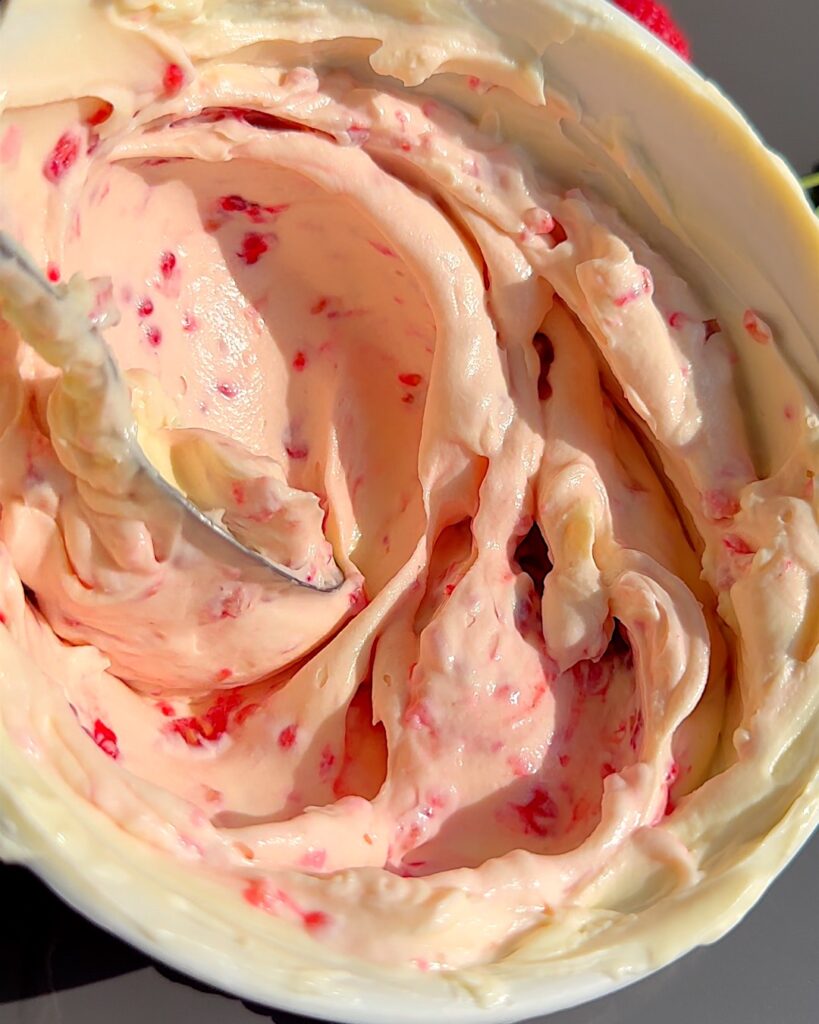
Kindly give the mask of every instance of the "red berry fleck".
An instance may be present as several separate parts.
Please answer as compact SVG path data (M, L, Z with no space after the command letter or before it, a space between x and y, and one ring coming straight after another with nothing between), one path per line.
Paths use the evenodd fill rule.
M55 263L49 262L46 268L46 275L48 280L53 283L59 282L61 275L59 268Z
M80 151L80 138L68 130L61 135L48 157L43 165L43 173L47 180L53 183L58 182L76 161Z
M307 458L308 454L308 449L303 446L298 446L286 445L285 450L289 458L295 460L302 460Z
M513 805L520 818L526 833L541 836L547 835L551 829L552 823L558 814L557 806L548 793L544 789L536 788L527 803L522 805Z
M217 672L216 677L216 682L219 683L226 681L232 677L233 673L232 669L226 668L222 668Z
M243 891L243 898L252 905L266 910L270 910L270 898L263 880L257 880L250 881Z
M221 208L227 212L240 212L246 210L248 205L247 200L240 196L235 194L222 197L219 201Z
M189 333L198 329L198 322L195 316L189 312L185 312L182 317L181 325L184 331Z
M249 717L260 709L260 705L256 703L250 703L238 711L236 715L236 723L241 726Z
M157 708L164 717L173 717L175 714L175 710L171 704L165 701L161 701L157 703Z
M407 404L413 404L415 400L414 395L408 392L403 395L401 399L402 403Z
M554 226L551 232L549 233L554 247L566 241L568 236L563 226L556 218L554 221Z
M162 337L161 330L155 325L149 324L144 326L144 330L146 339L151 346L155 348L159 347L162 342Z
M285 750L290 749L295 745L297 733L297 726L291 724L283 729L278 736L278 745Z
M168 279L172 274L176 266L177 259L174 253L169 251L161 253L159 268L163 278Z
M323 749L321 753L319 765L319 776L322 780L327 778L336 762L336 757L329 743Z
M422 381L422 376L417 373L403 373L398 375L398 379L400 383L408 387L417 387Z
M119 759L120 754L117 742L117 737L113 730L112 730L99 719L94 722L92 738L99 748L110 757L115 760Z
M726 534L723 539L723 544L726 549L733 554L743 556L754 555L757 550L752 547L741 537L735 534Z
M329 924L330 919L328 915L321 911L312 911L304 914L304 925L309 930L316 930L325 927Z
M109 119L113 110L112 104L108 102L102 102L92 114L85 118L85 123L90 126L97 126L103 123Z
M753 340L760 344L769 344L772 340L772 333L769 326L763 321L755 311L749 309L745 311L743 318L743 326Z
M169 63L165 69L162 82L165 95L169 97L176 95L184 85L185 77L183 69L177 63Z
M151 299L146 297L147 298L140 299L137 304L137 312L140 317L146 317L151 315L154 311L154 305Z
M705 333L705 341L708 341L715 333L720 333L722 329L719 320L712 318L704 321Z
M328 305L329 299L326 297L321 297L313 303L310 309L311 315L318 315L325 311Z
M236 386L229 382L222 382L217 384L216 389L220 394L227 398L234 398L238 395L238 390Z
M396 253L387 245L378 241L371 240L370 244L379 254L389 257L395 257Z
M326 862L326 850L322 849L311 849L300 859L300 865L304 867L319 869L323 868Z
M249 232L244 236L241 249L237 254L246 264L251 265L256 264L261 257L269 248L268 243L264 237L255 232Z
M647 29L682 56L685 60L689 60L691 55L689 43L667 9L655 0L613 0L618 6L644 25Z
M293 369L299 372L304 370L307 362L305 354L301 351L298 351L294 357L292 363Z
M167 727L166 731L179 736L190 746L201 747L204 742L217 742L228 729L230 717L236 710L242 699L241 693L236 689L220 695L215 702L204 714L181 718L175 718Z

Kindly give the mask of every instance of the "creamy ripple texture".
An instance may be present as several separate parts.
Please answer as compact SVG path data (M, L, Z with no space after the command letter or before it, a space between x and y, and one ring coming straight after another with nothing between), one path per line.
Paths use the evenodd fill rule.
M92 878L95 835L120 851L94 884L155 884L209 913L231 937L250 935L257 951L278 959L284 946L315 958L316 971L420 970L480 984L546 962L560 970L658 963L735 918L817 816L816 416L811 398L777 354L777 334L749 291L721 309L589 187L556 172L501 120L504 110L571 127L575 115L511 54L491 65L492 31L463 17L473 59L458 56L457 38L389 5L342 5L314 17L301 4L67 3L81 42L41 76L20 50L3 75L7 97L0 125L0 226L28 247L51 280L90 279L107 340L128 381L144 447L166 475L229 523L275 522L286 544L332 550L347 582L330 596L291 592L258 606L238 581L201 576L119 495L90 489L60 447L59 376L0 321L0 588L0 715L4 770L0 853L25 859L44 847L24 823L39 810L43 831L58 802L73 810L76 839L60 826L64 850L85 848ZM746 357L767 376L778 403L760 429L740 381ZM193 473L195 445L228 460L226 479ZM43 5L11 2L12 25ZM757 436L776 432L774 457Z

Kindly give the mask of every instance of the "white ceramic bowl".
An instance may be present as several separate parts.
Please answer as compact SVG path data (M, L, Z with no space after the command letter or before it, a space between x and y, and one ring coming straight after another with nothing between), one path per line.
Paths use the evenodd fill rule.
M621 210L652 245L672 258L719 314L726 293L752 293L777 331L783 351L796 370L819 391L819 229L791 172L762 142L723 94L647 32L602 0L476 0L469 4L438 4L439 14L468 7L525 44L543 45L543 65L550 102L564 101L582 115L573 142L587 153L588 162L580 169L561 148L544 144L540 155L545 168L567 184L593 188ZM325 986L297 973L280 980L272 963L268 972L239 934L229 937L227 931L130 859L125 845L103 816L79 812L66 788L39 773L8 744L1 756L6 792L0 795L0 854L29 864L60 896L88 917L157 958L193 976L246 998L337 1022L410 1024L514 1021L576 1005L632 982L686 950L676 948L634 974L551 976L536 965L518 977L505 996L476 998L440 977L391 978L388 971L337 970ZM728 915L700 927L701 942L715 941L747 911L812 832L817 806L815 787L783 822L776 858L755 862L753 853L737 867L736 896ZM747 366L757 420L773 449L777 447L764 385ZM40 25L18 25L19 32L38 32ZM55 822L46 834L38 822ZM695 892L688 912L696 913ZM85 868L93 858L93 878Z

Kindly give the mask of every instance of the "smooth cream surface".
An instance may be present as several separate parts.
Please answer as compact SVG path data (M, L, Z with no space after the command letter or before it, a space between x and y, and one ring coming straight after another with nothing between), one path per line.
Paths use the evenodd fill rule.
M242 934L270 956L308 954L329 969L472 969L472 985L531 964L638 967L667 958L736 915L817 815L816 418L812 402L776 353L776 337L751 293L734 296L736 316L724 316L592 191L558 180L522 137L505 136L497 109L524 110L532 126L570 136L578 117L513 53L489 66L493 28L462 23L470 48L393 5L332 5L315 16L299 4L122 3L71 6L80 41L42 76L17 48L0 127L0 226L24 244L55 282L81 274L120 315L104 334L129 382L143 446L166 476L232 521L269 522L285 508L282 531L313 547L329 542L347 582L330 596L285 591L272 606L253 605L241 583L197 573L165 536L160 544L136 506L108 494L103 505L59 458L58 378L8 324L0 335L1 725L9 788L5 808L8 856L26 856L26 805L10 783L63 793L89 837L114 832L136 892L145 873L221 922L226 950ZM776 388L777 466L758 453L736 363L746 350ZM213 493L191 470L191 445L217 443L235 441L244 461ZM441 68L453 102L431 96L422 80ZM720 889L720 878L755 855L760 867ZM38 4L18 1L16 29Z

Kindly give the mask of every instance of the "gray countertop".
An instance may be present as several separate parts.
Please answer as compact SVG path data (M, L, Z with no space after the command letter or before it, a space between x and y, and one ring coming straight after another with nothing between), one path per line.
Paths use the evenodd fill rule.
M266 1020L288 1024L304 1019L278 1011L266 1011L205 989L159 966L77 917L22 868L0 867L0 1024L165 1024L194 1021L198 1024L251 1024ZM699 949L647 980L610 997L549 1018L549 1024L815 1024L819 1017L819 837L815 837L740 926L715 946ZM696 61L741 106L766 139L804 175L819 161L819 0L669 0L692 42Z

